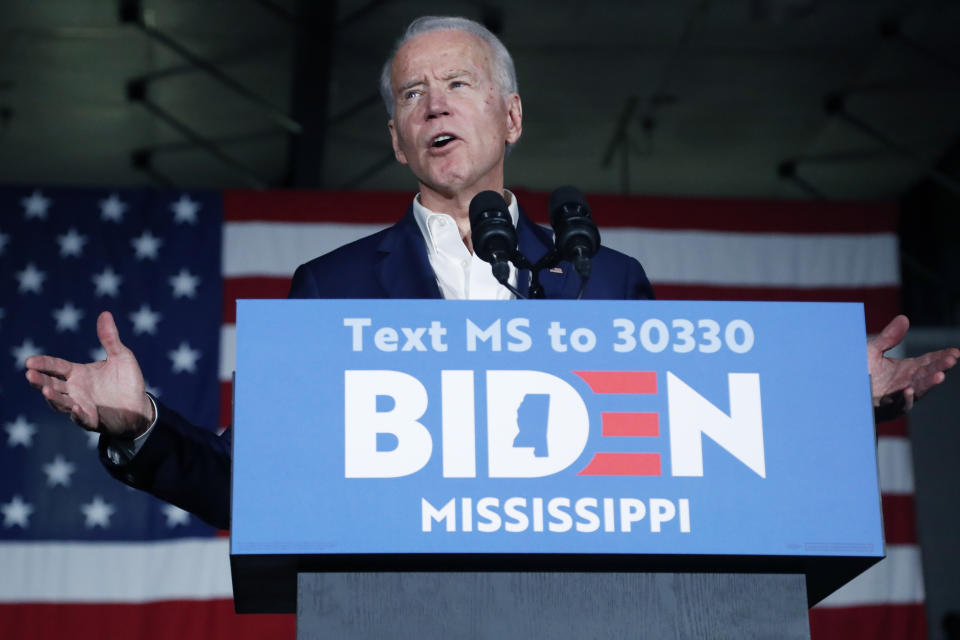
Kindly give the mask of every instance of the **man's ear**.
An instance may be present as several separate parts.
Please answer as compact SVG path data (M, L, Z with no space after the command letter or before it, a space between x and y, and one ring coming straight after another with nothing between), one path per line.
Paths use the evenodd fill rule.
M516 143L522 132L522 104L519 94L513 93L506 98L507 104L507 120L506 141L509 145Z
M398 145L398 135L394 123L394 119L389 119L387 125L391 136L391 140L396 160L400 163L406 165L407 161L405 155Z

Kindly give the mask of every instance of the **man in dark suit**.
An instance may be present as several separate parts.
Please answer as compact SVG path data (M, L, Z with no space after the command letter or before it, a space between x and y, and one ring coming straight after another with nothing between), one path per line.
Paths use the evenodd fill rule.
M419 184L419 191L406 215L396 225L302 265L294 275L290 297L505 299L511 297L472 250L468 210L474 196L485 189L503 193L518 230L520 251L535 261L553 243L548 233L531 222L520 210L514 195L504 189L504 160L510 146L519 139L522 129L522 108L511 57L500 41L481 25L461 18L422 18L412 23L383 69L381 88L390 118L387 123L397 161L409 166ZM101 432L100 454L111 475L188 510L219 527L229 527L230 431L220 437L194 426L146 394L143 377L133 353L122 344L110 313L99 316L96 330L108 357L104 362L78 364L43 355L27 359L27 378L53 406L84 428ZM883 352L901 341L908 325L900 315L867 347L875 406L898 392L906 407L941 380L960 354L956 349L941 350L915 359L897 360L883 357ZM653 295L641 265L634 259L603 247L593 260L593 274L583 297L639 300ZM574 298L579 288L579 279L565 263L559 273L543 274L547 298ZM528 285L528 274L511 269L510 282L522 292Z
M349 244L300 266L294 275L289 298L436 298L467 297L443 295L436 275L430 263L412 208L399 222L385 230ZM653 299L653 291L639 262L618 252L602 247L591 262L594 275L588 282L582 297L589 299ZM564 261L557 268L540 273L540 281L547 299L572 299L578 296L580 280L569 262ZM554 245L550 232L534 223L520 212L517 225L518 247L522 255L540 257ZM517 286L522 295L527 295L529 286L529 272L521 270L517 274ZM490 277L490 266L478 260L471 268L481 269ZM486 291L498 292L502 287L491 279Z

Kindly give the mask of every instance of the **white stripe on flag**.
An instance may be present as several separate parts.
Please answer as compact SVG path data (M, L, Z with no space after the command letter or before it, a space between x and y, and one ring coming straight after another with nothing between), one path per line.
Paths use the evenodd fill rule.
M912 452L909 439L904 437L887 436L878 438L878 452L879 480L881 492L887 494L914 494L914 477L912 465Z
M601 231L604 244L640 259L652 283L793 287L871 287L899 285L898 246L895 234L793 234L658 230L635 228L609 228ZM264 276L289 277L299 265L349 242L379 230L383 226L340 223L294 223L228 222L224 228L223 277Z
M385 225L322 223L276 223L254 222L229 222L224 225L223 252L222 260L224 277L263 276L290 277L299 265L348 243L382 229Z
M736 286L766 286L796 288L833 287L875 287L899 285L898 240L894 234L792 234L657 230L633 228L611 228L600 230L603 244L639 259L652 283L701 284Z
M236 328L235 324L223 324L221 328L219 378L220 382L228 382L232 381L236 363Z
M232 598L232 590L227 537L138 543L102 542L91 543L69 542L5 543L0 547L0 565L3 569L3 577L0 581L0 602L15 602L137 603L161 600L180 600Z
M843 607L885 604L903 604L922 603L924 599L924 589L921 565L921 556L919 547L915 545L887 545L885 558L820 603L821 607Z

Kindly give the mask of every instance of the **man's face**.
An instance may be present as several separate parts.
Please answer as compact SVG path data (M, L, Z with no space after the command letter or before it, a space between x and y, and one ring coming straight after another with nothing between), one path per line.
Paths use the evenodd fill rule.
M470 197L485 189L502 190L505 144L514 142L520 137L522 112L518 95L503 96L493 77L493 56L486 43L472 34L456 30L432 31L413 38L401 47L394 59L391 76L395 103L394 117L388 123L397 160L408 165L421 184L422 197L427 199L436 194L446 198Z

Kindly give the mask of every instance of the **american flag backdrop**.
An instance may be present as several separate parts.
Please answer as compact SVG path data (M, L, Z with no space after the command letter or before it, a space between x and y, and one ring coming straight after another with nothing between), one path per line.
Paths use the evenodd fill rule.
M284 297L296 265L397 220L409 204L413 193L370 192L234 191L221 192L39 188L0 188L0 454L0 638L293 638L294 616L240 616L233 614L226 538L192 516L112 481L96 460L95 439L50 410L24 379L23 359L40 351L82 361L102 358L95 332L95 317L103 309L112 310L124 342L137 354L150 389L197 423L215 428L229 421L235 298ZM880 204L597 196L589 197L604 243L641 260L660 299L691 299L864 301L869 332L878 332L900 307L895 206ZM858 638L920 639L926 637L920 553L916 542L910 445L903 420L878 426L878 449L888 558L810 612L814 640ZM515 189L521 205L536 221L546 220L547 194Z

